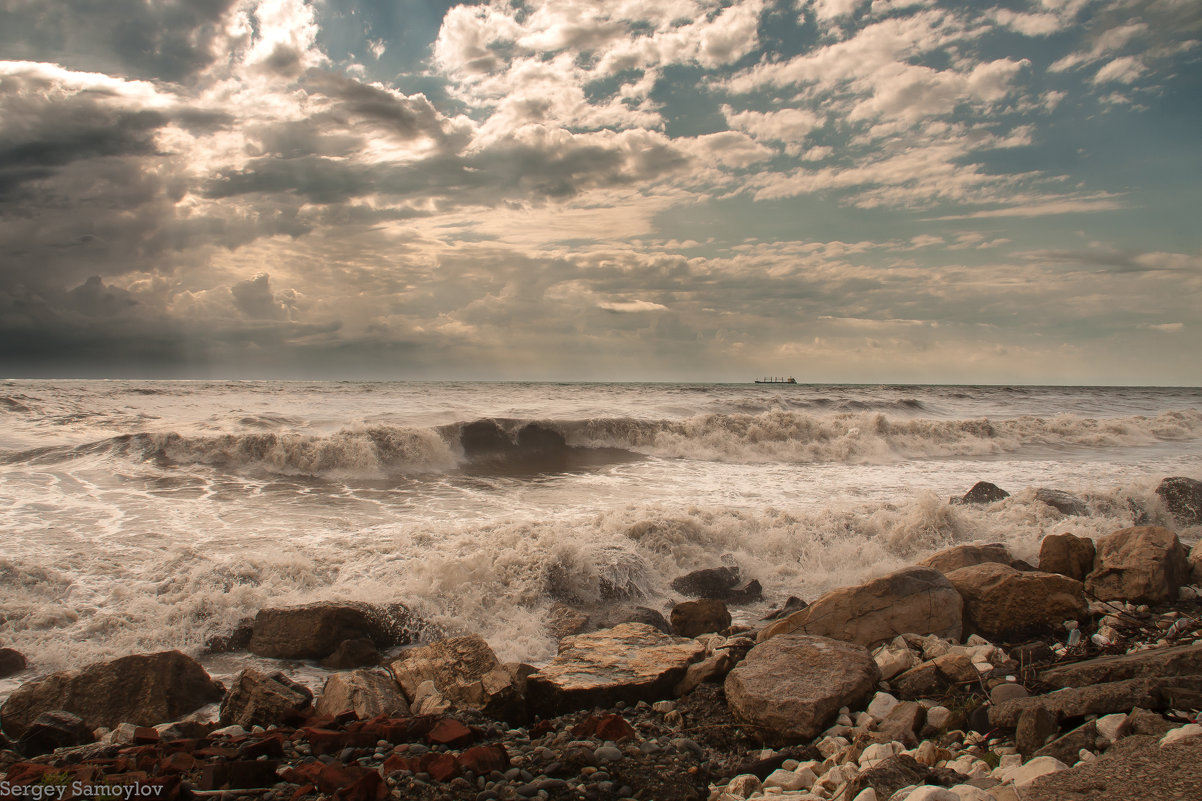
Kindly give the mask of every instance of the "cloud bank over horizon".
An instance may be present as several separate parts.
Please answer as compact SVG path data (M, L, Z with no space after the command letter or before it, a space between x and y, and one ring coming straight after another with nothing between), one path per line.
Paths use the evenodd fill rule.
M1202 7L1194 0L678 0L492 0L471 4L386 0L117 0L110 3L0 1L0 195L0 374L22 376L749 380L759 374L793 374L803 381L1202 384L1197 345L1202 317L1202 142Z

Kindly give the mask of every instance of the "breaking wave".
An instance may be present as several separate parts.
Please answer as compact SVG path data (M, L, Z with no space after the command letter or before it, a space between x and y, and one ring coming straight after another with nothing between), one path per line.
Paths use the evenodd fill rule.
M362 476L418 475L459 470L476 473L517 473L574 470L650 457L736 463L815 463L886 464L915 459L981 457L1042 449L1126 447L1202 437L1202 413L1192 410L1166 412L1155 416L1090 418L1067 414L1050 417L1027 416L995 420L985 418L950 420L888 416L878 412L824 414L778 410L751 414L707 414L680 420L612 418L552 422L489 418L431 428L380 426L350 428L328 435L282 431L195 436L172 433L127 434L77 446L50 447L6 454L0 462L45 464L99 454L112 454L156 463L161 466L205 465L228 470L255 469L287 475ZM243 419L248 428L284 426L293 421L282 417Z

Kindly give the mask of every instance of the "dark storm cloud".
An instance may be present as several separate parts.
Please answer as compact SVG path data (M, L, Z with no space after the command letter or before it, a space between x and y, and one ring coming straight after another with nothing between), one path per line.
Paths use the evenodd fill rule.
M11 60L52 61L74 69L181 82L211 64L213 41L221 34L221 21L237 0L163 0L151 3L140 0L1 0L0 5L0 50Z

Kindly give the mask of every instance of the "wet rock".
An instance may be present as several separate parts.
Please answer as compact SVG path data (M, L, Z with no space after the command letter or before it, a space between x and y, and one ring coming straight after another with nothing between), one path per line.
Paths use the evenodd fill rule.
M89 666L78 672L64 671L24 684L12 694L0 709L4 729L9 735L19 737L41 712L63 710L78 715L90 729L115 726L122 722L149 725L177 719L207 704L220 700L224 693L222 685L212 679L195 660L177 651L146 655L133 655Z
M807 602L795 596L789 596L783 605L773 608L768 614L760 619L765 621L777 620L803 610L808 606Z
M408 611L399 605L384 609L360 603L318 603L295 607L263 609L256 615L248 650L259 656L289 659L323 659L331 654L347 639L367 639L380 648L409 642L409 628L417 624Z
M220 707L219 719L222 726L239 725L246 729L256 726L289 725L298 723L309 714L312 700L312 692L279 672L268 674L252 669L245 669L239 673Z
M373 642L367 639L351 639L344 641L327 657L321 663L322 667L331 670L343 670L360 667L379 665L381 656Z
M409 706L398 685L391 675L382 672L365 670L332 674L327 680L315 707L316 714L324 716L336 716L352 710L361 720L368 720L378 716L397 717L409 714Z
M666 634L672 634L671 625L662 613L656 610L640 606L619 606L606 610L594 620L592 626L593 630L608 629L626 623L638 623L652 626Z
M578 552L565 553L560 560L548 566L546 580L549 595L571 605L583 605L643 598L646 594L646 588L652 584L651 569L640 555L626 548L612 545L585 546Z
M590 622L589 615L564 603L556 602L548 609L547 629L556 640L584 632L588 629Z
M0 678L6 678L25 670L27 663L26 659L23 654L13 649L7 648L0 648Z
M1160 677L1202 675L1202 642L1194 644L1134 652L1127 654L1100 657L1044 670L1039 675L1040 681L1057 688L1070 687L1085 687L1106 683L1150 676Z
M231 633L213 636L205 642L205 652L213 654L234 652L247 650L253 633L253 618L242 619Z
M52 752L57 748L66 748L88 744L94 742L92 731L80 717L69 712L60 710L41 713L24 731L16 744L16 750L27 758Z
M1087 537L1079 537L1069 533L1047 535L1042 541L1039 558L1039 571L1061 574L1083 582L1093 568L1095 556L1095 546L1093 540Z
M727 702L735 720L755 727L757 735L769 741L791 741L816 737L833 720L842 706L856 707L863 703L873 691L880 674L875 662L864 647L827 638L800 634L781 634L755 647L741 664L729 673L724 684Z
M1172 477L1164 479L1156 489L1156 494L1162 498L1179 526L1195 526L1202 525L1202 481L1185 477Z
M731 616L724 601L712 599L703 599L683 602L675 605L670 613L670 622L674 635L685 637L695 637L706 633L723 631L731 625Z
M683 595L699 598L723 599L740 581L740 571L738 567L724 566L693 571L672 581L670 588Z
M936 553L918 563L919 565L931 567L945 574L965 567L988 563L999 563L1008 565L1013 561L1013 557L1002 543L983 545L968 544L955 546Z
M987 638L1014 639L1027 633L1049 630L1065 620L1083 617L1088 611L1081 582L1058 574L1035 572L1020 572L1005 564L985 563L952 571L947 577L963 599L966 623Z
M963 496L955 501L964 504L981 504L992 503L1008 498L1011 494L989 482L979 481Z
M805 609L774 622L761 631L756 640L763 642L779 634L792 633L832 637L870 647L891 640L902 633L931 634L958 640L962 632L962 602L959 594L945 576L933 568L917 566L903 569L858 586L840 589L827 593Z
M1157 603L1176 600L1179 587L1188 582L1190 571L1187 552L1173 532L1158 526L1141 526L1120 530L1099 538L1096 543L1097 551L1094 568L1085 581L1086 592L1100 600L1122 600L1138 603Z
M450 638L406 651L388 667L411 702L416 697L418 686L427 681L433 682L436 689L454 708L474 710L494 719L517 723L526 719L526 706L520 678L504 667L481 636L475 634Z
M1088 514L1088 508L1084 501L1069 493L1053 489L1041 488L1036 491L1035 500L1045 503L1065 515L1072 516L1083 516Z
M607 630L565 638L556 657L528 679L528 694L531 711L545 717L594 706L608 707L620 701L630 704L642 700L650 702L670 697L672 690L684 676L689 665L701 659L705 653L704 646L691 639L669 636L646 624L628 623Z

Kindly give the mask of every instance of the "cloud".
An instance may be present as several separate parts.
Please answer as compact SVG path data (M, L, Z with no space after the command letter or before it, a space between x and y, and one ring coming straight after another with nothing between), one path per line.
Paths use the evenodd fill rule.
M658 311L665 311L669 308L659 303L640 300L635 300L631 301L605 302L598 304L598 307L607 311L619 313L632 313Z

